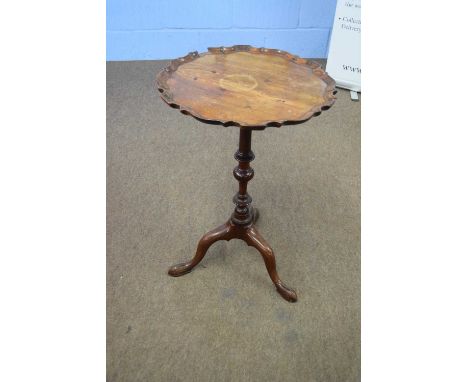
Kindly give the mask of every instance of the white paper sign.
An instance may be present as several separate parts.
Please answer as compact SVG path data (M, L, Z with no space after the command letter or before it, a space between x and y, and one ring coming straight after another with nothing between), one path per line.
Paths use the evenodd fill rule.
M326 70L331 77L335 79L337 86L356 91L361 91L361 0L338 0L330 44Z

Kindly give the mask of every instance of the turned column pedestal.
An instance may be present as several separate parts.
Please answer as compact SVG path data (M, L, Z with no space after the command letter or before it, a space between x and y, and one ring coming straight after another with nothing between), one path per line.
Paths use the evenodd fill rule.
M287 287L281 280L276 269L276 262L273 250L270 246L260 234L254 224L258 217L258 211L251 206L252 200L247 191L247 185L254 175L254 170L249 164L255 158L254 154L251 150L251 142L252 130L247 128L240 128L239 150L235 153L234 157L240 164L233 169L234 177L239 181L239 190L234 197L235 208L229 220L224 224L207 233L200 239L195 256L189 261L172 266L169 270L168 274L175 277L189 273L204 257L211 245L217 241L222 240L241 239L248 245L254 247L259 251L263 258L269 275L275 286L279 294L288 301L293 302L297 301L297 296L294 290Z

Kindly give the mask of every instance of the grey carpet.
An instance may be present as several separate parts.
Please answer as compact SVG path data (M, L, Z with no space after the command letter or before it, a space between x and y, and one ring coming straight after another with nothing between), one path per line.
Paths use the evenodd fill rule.
M347 91L339 90L337 103L329 110L303 124L253 132L252 147L257 157L252 163L256 176L249 184L249 192L261 214L257 227L276 252L279 275L286 284L296 289L299 301L293 305L279 296L269 278L260 254L239 240L214 243L201 264L190 274L173 279L166 274L168 266L192 257L198 240L203 234L227 220L233 209L231 200L237 185L231 170L237 164L233 158L238 140L238 128L207 125L166 106L154 89L155 74L168 62L164 61L107 62L107 378L109 382L164 381L240 382L247 381L344 382L360 380L360 103L352 102Z

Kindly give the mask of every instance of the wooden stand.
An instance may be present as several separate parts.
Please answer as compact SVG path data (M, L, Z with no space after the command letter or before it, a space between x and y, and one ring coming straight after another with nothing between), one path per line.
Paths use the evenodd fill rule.
M234 197L235 209L228 222L204 235L199 242L196 253L192 260L174 266L169 269L169 276L180 276L189 272L202 260L210 246L215 242L221 240L241 239L258 250L262 255L270 277L282 297L291 302L297 301L296 293L282 283L277 273L275 257L272 249L259 233L254 225L258 214L251 206L252 199L247 192L247 184L255 174L249 163L255 158L251 148L251 140L252 130L262 130L266 128L301 123L331 107L335 101L335 81L327 75L318 63L277 49L259 48L246 45L237 45L230 47L209 48L207 53L192 52L173 61L156 75L156 83L162 99L170 106L180 110L183 114L192 116L203 122L240 127L239 148L234 157L240 163L233 171L234 176L239 182L239 191Z
M274 253L271 247L259 233L254 224L258 217L258 211L251 206L252 199L247 192L247 185L254 175L254 170L250 167L250 163L255 157L251 149L251 141L252 129L248 128L240 128L239 150L235 153L234 157L239 163L233 171L234 177L239 181L239 190L234 197L233 200L236 206L231 218L224 224L205 234L199 242L195 256L189 261L172 266L169 270L168 274L175 277L181 276L190 272L204 257L210 246L217 241L222 240L228 241L234 238L243 240L247 245L255 247L263 257L268 273L278 292L283 298L290 302L297 302L297 297L296 292L283 284L278 275L276 268L276 263Z

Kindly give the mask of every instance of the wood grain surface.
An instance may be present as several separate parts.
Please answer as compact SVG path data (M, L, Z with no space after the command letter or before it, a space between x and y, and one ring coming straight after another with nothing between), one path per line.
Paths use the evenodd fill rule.
M238 126L260 128L304 121L330 107L335 101L335 81L325 73L318 63L298 57L283 51L238 45L228 48L209 48L209 52L202 54L193 52L184 57L172 61L170 65L160 72L157 77L157 86L162 98L172 107L179 108L182 112L203 120Z

